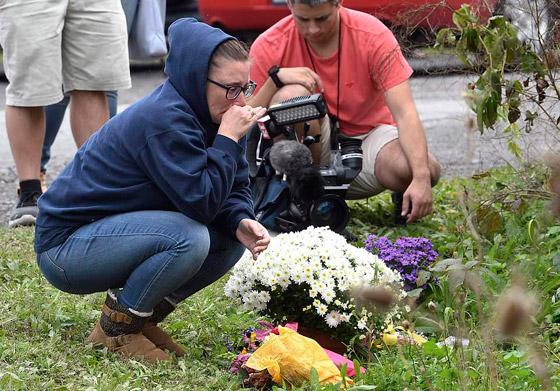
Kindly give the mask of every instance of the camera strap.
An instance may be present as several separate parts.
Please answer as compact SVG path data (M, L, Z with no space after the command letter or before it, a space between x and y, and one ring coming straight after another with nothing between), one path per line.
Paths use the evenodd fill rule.
M340 96L340 86L341 64L341 50L342 28L342 17L339 13L339 21L338 42L337 65L337 95L336 112L336 116L329 113L329 117L331 128L331 150L337 149L336 144L336 139L340 129L339 120ZM312 65L314 72L318 74L308 42L304 39L306 46L307 51Z

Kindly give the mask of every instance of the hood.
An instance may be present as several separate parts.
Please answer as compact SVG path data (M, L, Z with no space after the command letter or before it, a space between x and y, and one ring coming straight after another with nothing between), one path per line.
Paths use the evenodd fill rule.
M202 125L208 130L216 127L211 120L206 97L206 82L210 59L217 46L228 39L236 39L220 30L200 22L193 18L178 19L169 27L168 34L170 48L164 71L169 76L168 80L178 92L187 102Z

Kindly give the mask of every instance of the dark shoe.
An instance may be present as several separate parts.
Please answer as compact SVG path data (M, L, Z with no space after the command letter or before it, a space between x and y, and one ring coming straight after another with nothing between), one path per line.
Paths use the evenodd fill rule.
M181 357L185 355L185 351L182 347L175 343L169 335L156 325L164 320L175 308L175 305L164 299L155 307L152 315L142 329L142 334L152 342L157 348L175 353L177 357Z
M14 228L20 226L30 226L34 224L38 213L37 201L41 195L41 192L25 193L20 193L18 190L18 198L13 207L9 220L9 227Z
M403 198L403 194L402 193L392 192L391 195L391 199L395 207L394 218L396 219L394 220L396 225L406 225L407 217L402 215ZM412 206L411 204L410 207Z
M150 317L144 317L134 314L128 309L122 306L108 295L103 308L101 318L87 339L85 343L92 343L95 348L101 348L106 347L110 351L115 352L124 356L147 360L153 362L171 360L170 356L157 347L146 337L140 332Z

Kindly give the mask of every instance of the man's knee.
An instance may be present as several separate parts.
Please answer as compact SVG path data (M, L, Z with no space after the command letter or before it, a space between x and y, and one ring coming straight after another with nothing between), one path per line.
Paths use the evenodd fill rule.
M271 100L271 103L281 102L288 99L299 96L309 96L310 94L308 89L301 85L297 84L289 84L291 85L286 85L278 90L273 96Z
M410 166L397 138L387 144L379 151L375 164L375 175L382 185L390 185L387 187L402 185L407 186L412 179L413 174ZM431 187L435 186L438 182L441 176L441 165L435 156L429 152L428 155L428 167L430 174Z
M375 159L375 176L383 183L385 177L398 180L400 182L409 182L412 178L412 171L401 147L398 139L394 139L383 146L379 151Z
M80 90L73 90L69 92L73 99L96 100L101 100L105 101L106 100L106 96L105 91L100 91Z

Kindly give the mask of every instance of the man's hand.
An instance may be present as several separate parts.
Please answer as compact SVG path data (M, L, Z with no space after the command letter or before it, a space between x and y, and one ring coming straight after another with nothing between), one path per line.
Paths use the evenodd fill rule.
M317 91L322 93L324 91L323 84L319 76L315 72L310 69L306 67L296 67L292 68L280 68L277 75L280 80L284 85L295 84L299 84L305 87L311 94L315 94Z
M250 219L242 219L240 222L236 231L236 237L252 254L254 260L257 260L259 254L265 250L270 242L270 237L267 229L258 222Z
M432 189L429 176L427 179L413 179L403 195L402 216L404 217L408 216L406 223L411 223L431 213L432 209ZM410 203L412 203L412 210L410 213Z

